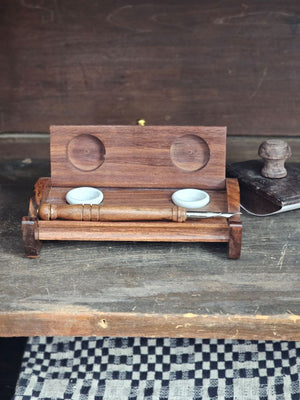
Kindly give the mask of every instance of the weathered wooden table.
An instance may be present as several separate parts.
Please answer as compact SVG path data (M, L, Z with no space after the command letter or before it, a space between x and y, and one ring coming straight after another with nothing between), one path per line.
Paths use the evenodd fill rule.
M300 265L299 247L300 239L299 224L300 210L265 218L259 218L243 215L243 234L242 255L240 260L228 260L225 248L226 244L219 243L129 243L107 242L46 242L38 259L27 259L24 253L21 230L21 219L26 212L34 181L40 176L48 176L48 162L42 149L48 146L46 138L41 144L36 140L40 153L32 145L29 152L24 143L19 155L15 146L14 156L20 159L8 160L9 147L16 144L2 141L2 156L0 182L0 277L0 336L64 335L135 336L262 339L285 340L300 340ZM243 158L240 150L235 156L229 151L230 162ZM232 149L239 149L238 138L228 140ZM32 151L33 157L22 158L24 148L28 154ZM257 148L257 142L253 141L253 148Z

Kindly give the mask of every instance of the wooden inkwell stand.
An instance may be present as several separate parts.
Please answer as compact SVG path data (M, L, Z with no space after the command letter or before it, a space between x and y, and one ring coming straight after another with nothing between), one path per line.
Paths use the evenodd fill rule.
M51 163L51 178L39 178L35 186L35 190L29 206L29 215L23 218L22 225L26 256L31 257L38 257L43 241L59 240L116 241L217 242L228 242L228 258L240 258L242 226L239 214L229 218L219 217L200 219L190 219L183 222L172 220L145 218L141 220L131 220L130 212L149 209L149 217L153 211L168 210L172 213L174 208L171 197L173 192L181 188L193 188L205 190L210 196L210 202L201 211L238 213L240 209L239 187L237 179L225 179L226 140L226 127L134 126L51 126L50 131ZM128 220L115 218L100 220L90 206L82 206L82 220L70 220L64 219L46 220L41 218L39 213L42 205L48 204L57 207L66 205L65 195L72 187L91 186L100 189L105 195L100 207L114 209L117 215L128 215Z

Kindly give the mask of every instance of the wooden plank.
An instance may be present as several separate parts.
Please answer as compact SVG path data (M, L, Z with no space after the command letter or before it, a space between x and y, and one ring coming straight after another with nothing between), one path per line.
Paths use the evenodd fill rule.
M231 316L225 315L198 315L190 313L176 315L124 313L109 313L93 311L71 311L37 312L0 313L0 336L11 336L12 332L17 336L39 336L43 335L50 336L119 336L144 337L212 338L227 339L262 340L300 340L299 322L300 316L290 315L267 316L263 315L244 316L236 315Z
M39 222L38 234L36 236L36 240L67 240L88 241L92 240L97 241L130 241L163 242L209 242L228 241L229 237L228 226L226 220L221 220L217 218L209 223L198 222L172 223L167 222L163 223L152 222L144 223L117 223L119 222L111 223L106 222L96 223L79 223L77 221L70 223L65 223L65 221L43 221Z
M84 335L125 335L207 337L229 337L255 339L299 340L300 325L299 232L299 210L267 218L259 218L243 215L244 232L241 260L228 260L224 243L158 243L70 242L45 242L40 259L27 259L24 255L20 226L21 216L26 215L31 186L19 184L1 185L0 198L0 261L1 265L0 278L0 335L6 336L23 335Z
M129 5L126 1L91 0L87 2L76 0L34 2L17 0L2 0L0 7L0 34L3 39L0 44L0 132L47 132L50 124L135 124L137 119L143 117L151 124L227 126L229 135L299 135L300 114L299 48L300 44L299 25L300 5L298 0L264 0L242 3L237 0L218 2L189 0L184 2L177 0L170 2L132 0Z
M135 126L51 126L50 144L51 148L51 178L53 186L83 186L159 188L183 188L188 186L205 189L221 189L225 188L226 127L215 127Z

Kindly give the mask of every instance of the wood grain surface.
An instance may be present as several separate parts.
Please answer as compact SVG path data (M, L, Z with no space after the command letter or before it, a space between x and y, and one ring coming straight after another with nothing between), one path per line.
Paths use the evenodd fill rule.
M223 189L225 185L226 139L226 127L156 126L103 126L50 126L51 175L52 186L89 186L143 188L184 188L188 186L204 189Z
M0 134L0 159L4 162L7 160L15 160L24 161L18 172L15 168L12 172L16 178L22 167L27 167L27 173L30 168L30 163L34 162L36 163L43 162L43 167L46 168L47 173L42 173L37 170L35 176L33 170L27 177L34 182L41 176L50 176L50 167L48 163L50 162L50 137L49 132L44 134L32 133L22 133ZM258 159L258 149L260 144L269 137L263 136L227 136L226 145L226 159L227 163L254 159ZM292 155L288 162L300 162L300 142L299 137L282 137L290 146L292 150ZM9 171L7 166L5 173L9 176Z
M46 193L43 187L44 177L37 182L34 201L44 222L36 219L36 211L28 215L34 219L23 218L22 225L27 257L36 257L41 240L60 240L175 241L185 242L198 241L210 242L229 241L229 258L239 258L241 249L241 226L240 217L236 215L234 220L228 221L224 218L193 220L178 225L177 220L182 221L179 211L177 218L172 210L170 215L171 197L162 190L158 197L165 200L158 209L146 196L153 197L152 188L168 189L193 187L203 189L211 189L211 196L214 197L214 191L225 189L226 127L158 126L72 126L50 126L51 184L46 185ZM61 186L92 186L100 188L122 188L115 191L116 204L103 205L103 213L95 205L93 209L88 205L83 207L51 204L48 200L41 202L41 198L47 198L50 186L60 190ZM220 211L226 212L233 207L239 212L239 192L237 180L228 181L228 206ZM148 222L145 213L141 216L143 206L148 208L147 214L153 213L154 209L159 210L160 218L148 218L157 222ZM131 204L125 205L122 200L131 189L135 192L130 194ZM78 221L50 221L54 219L76 220ZM172 223L159 221L166 219L176 221ZM77 214L77 218L70 218L71 213ZM140 196L141 189L145 189L146 193ZM145 203L141 202L141 197L147 198ZM61 209L62 213L56 213L55 209ZM37 247L33 246L37 240ZM94 221L90 224L85 222Z
M48 132L50 124L135 124L137 119L143 117L151 125L211 125L227 126L229 135L299 135L300 116L299 45L300 2L296 0L258 0L250 2L231 0L224 2L205 0L172 1L104 0L67 0L63 1L41 0L2 0L0 6L0 91L0 132Z
M246 339L300 340L299 221L299 210L261 219L242 214L243 228L242 256L240 260L227 260L226 243L177 243L45 242L41 256L31 260L25 258L20 223L22 216L27 214L28 204L34 183L40 175L50 176L49 159L49 136L1 136L0 201L0 296L0 336L46 335L117 335L238 338ZM230 137L228 141L227 161L233 162L256 158L257 150L262 138L248 138ZM288 139L293 151L293 161L299 161L299 139ZM50 194L59 201L63 195L62 191Z
M0 336L27 335L90 335L126 335L198 337L228 337L256 339L300 340L299 223L299 210L267 218L258 218L242 215L244 226L242 256L239 261L227 259L224 243L175 243L45 242L40 258L32 260L25 258L20 227L21 216L26 214L31 187L19 180L17 184L2 184L0 194L0 255L1 269Z
M199 220L189 220L184 223L171 224L165 221L147 222L117 222L86 223L82 224L75 221L39 221L39 228L36 236L43 240L111 240L168 241L228 241L229 236L227 219L222 218L214 218ZM112 207L117 210L135 205L138 209L142 206L152 209L162 209L166 207L174 207L171 199L174 189L145 189L101 188L104 198L102 205L106 207ZM43 204L50 203L58 205L66 205L66 194L71 187L50 187L50 178L44 178L40 181ZM211 201L201 209L202 211L227 212L228 208L227 195L225 190L207 190ZM31 216L37 216L36 208L29 212ZM48 186L45 191L44 185ZM236 207L234 212L239 211Z

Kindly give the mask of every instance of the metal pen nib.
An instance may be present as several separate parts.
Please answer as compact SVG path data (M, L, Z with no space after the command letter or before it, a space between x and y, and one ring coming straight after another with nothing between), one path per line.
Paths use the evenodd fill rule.
M239 215L242 213L238 212L234 213L214 212L208 212L202 211L204 212L196 211L186 211L186 216L187 218L198 219L206 218L219 217L229 218L235 215Z

